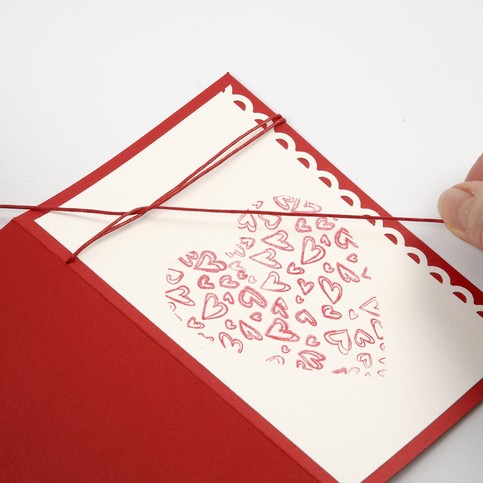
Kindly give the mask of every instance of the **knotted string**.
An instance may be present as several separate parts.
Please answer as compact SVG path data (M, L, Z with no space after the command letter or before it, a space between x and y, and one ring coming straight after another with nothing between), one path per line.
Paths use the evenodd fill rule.
M81 252L96 241L138 219L153 210L161 210L212 213L239 214L259 214L281 216L315 217L349 219L380 220L391 220L411 222L444 223L442 219L411 217L402 217L371 215L362 215L335 213L293 212L254 210L220 209L162 206L166 202L217 167L260 137L286 121L281 115L277 114L268 118L235 139L175 186L148 206L138 207L126 212L83 208L60 207L23 205L0 204L0 209L23 209L42 212L63 212L115 215L119 217L84 243L70 256L66 263L70 264L78 257Z
M256 126L250 129L243 134L239 136L184 179L173 188L160 197L148 206L144 207L139 207L122 214L115 220L102 230L87 241L76 250L67 261L68 264L73 262L81 252L96 241L110 233L135 221L154 209L160 206L169 200L202 177L223 163L235 154L275 127L285 122L285 119L279 114L268 118ZM257 130L260 131L251 137L248 137ZM246 141L242 142L245 138L249 138ZM236 145L241 142L239 146Z

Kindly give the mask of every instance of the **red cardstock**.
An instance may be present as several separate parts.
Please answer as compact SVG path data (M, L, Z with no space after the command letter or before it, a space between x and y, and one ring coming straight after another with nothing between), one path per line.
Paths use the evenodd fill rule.
M33 221L42 214L29 212L15 219L0 231L0 354L0 480L10 481L336 481L331 476L160 330L79 260L69 266L64 263L71 254ZM257 112L274 113L230 75L228 73L185 106L113 159L71 187L47 201L46 205L61 205L117 168L148 146L231 83L235 92L250 98ZM385 481L419 454L483 399L483 384L481 380L470 391L369 477L366 481ZM286 124L276 129L291 136L299 148L313 156L320 167L337 177L341 187L357 194L365 207L371 208L383 215L387 213ZM483 304L482 292L467 280L399 222L385 222L402 233L408 244L423 250L430 264L446 270L453 284L465 287L472 293L476 304Z

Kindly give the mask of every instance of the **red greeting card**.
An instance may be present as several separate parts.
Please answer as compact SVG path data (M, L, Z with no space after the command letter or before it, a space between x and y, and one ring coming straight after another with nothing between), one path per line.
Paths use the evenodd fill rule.
M173 480L254 481L339 481L384 480L398 471L482 399L483 296L475 287L398 222L322 216L326 213L375 216L388 214L285 123L250 144L164 205L250 211L242 214L156 210L90 245L73 264L65 264L71 253L114 220L115 215L76 213L24 214L0 232L2 275L1 307L3 387L8 388L1 404L3 475L8 479L127 481ZM149 205L212 156L273 112L228 74L163 123L98 170L49 201L48 205L122 211Z

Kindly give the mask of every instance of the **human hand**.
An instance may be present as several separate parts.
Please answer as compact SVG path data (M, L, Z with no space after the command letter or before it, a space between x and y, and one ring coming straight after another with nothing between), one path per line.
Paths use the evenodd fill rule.
M483 251L483 155L481 155L469 172L466 178L465 182L458 184L444 192L440 197L438 206L440 214L449 230L459 238L473 245Z

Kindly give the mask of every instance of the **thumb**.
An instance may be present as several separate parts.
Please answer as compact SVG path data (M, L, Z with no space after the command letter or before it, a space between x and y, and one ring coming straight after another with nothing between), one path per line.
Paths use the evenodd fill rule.
M442 194L439 200L439 211L448 229L459 238L473 245L483 251L483 181L468 181L457 185L449 189Z

